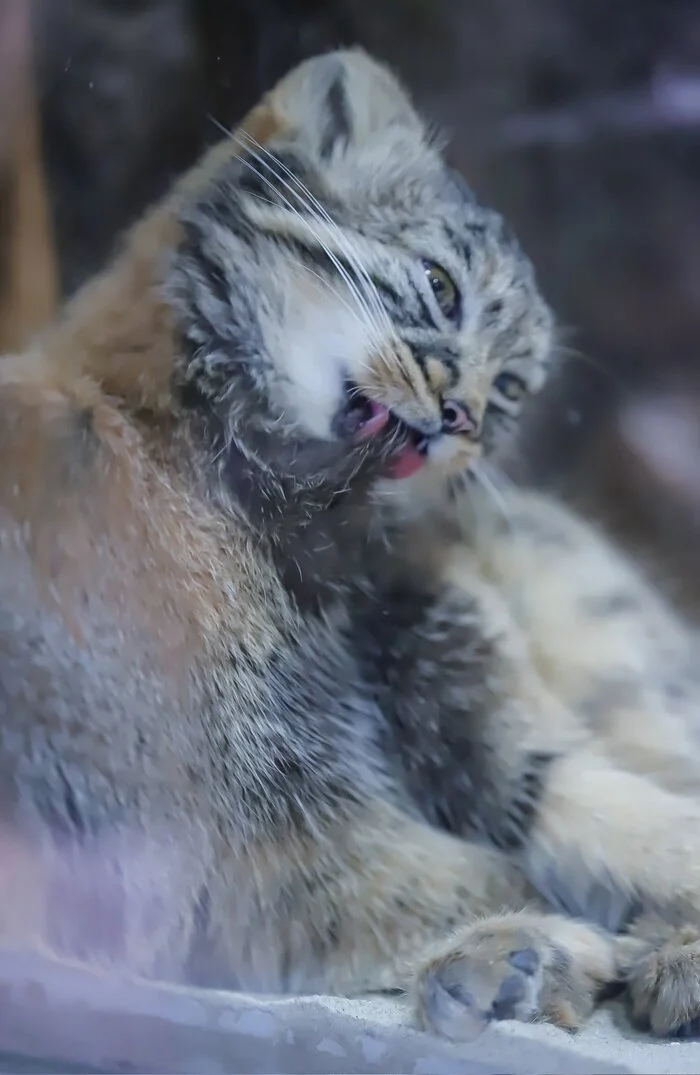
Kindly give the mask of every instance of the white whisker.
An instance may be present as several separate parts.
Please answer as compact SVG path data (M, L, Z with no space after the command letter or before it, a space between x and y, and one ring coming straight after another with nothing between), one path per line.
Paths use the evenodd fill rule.
M488 460L481 459L478 464L482 472L486 473L494 485L502 491L508 491L516 488L515 482L501 470Z
M292 181L300 192L308 207L322 217L333 230L351 264L364 280L367 291L367 297L371 300L381 324L389 322L387 326L393 330L370 275L362 263L358 253L357 246L346 233L341 230L323 205L300 179L266 147L256 140L245 131L244 136L273 163L277 169L281 169Z
M250 160L246 159L241 162L274 193L279 197L283 204L294 217L302 219L347 284L360 306L364 311L365 303L355 284L331 250L328 249L321 236L301 214L298 209L284 194L280 192L266 175L252 164ZM294 190L282 177L276 167L272 167L253 150L250 144L246 142L238 135L226 130L218 121L211 117L216 126L231 140L250 152L254 159L262 166L270 167L270 171L301 204L303 208L310 208L304 202L298 191ZM265 204L275 207L276 203L262 198L258 195L250 193L251 198ZM276 159L273 154L266 150L269 161L276 163ZM312 217L319 216L312 211Z
M318 227L319 222L331 227L334 238L342 237L342 233L329 216L328 221L323 220L298 189L294 189L279 172L277 159L270 152L266 150L268 161L264 160L248 145L237 136L230 136L245 148L261 166L268 168L279 182L300 205L309 212L312 219L316 221L316 228L311 221L300 213L298 208L258 169L248 160L243 161L257 177L270 189L275 192L290 212L303 222L346 284L365 316L370 327L374 330L378 344L386 333L385 326L379 325L365 296L323 237Z
M258 163L265 164L260 155L251 146L258 146L273 174L316 221L324 223L330 230L330 234L360 280L353 279L338 260L318 230L313 228L307 218L302 218L351 291L373 331L369 336L376 356L388 369L390 365L385 345L386 341L397 338L395 327L382 304L373 281L361 261L356 246L349 237L337 224L325 208L300 179L266 147L255 141L252 136L246 135L248 143L238 135L234 138L242 147L247 149ZM295 190L282 177L280 170L284 171L294 183ZM287 205L300 218L299 212L280 194ZM361 292L358 286L358 281L364 284ZM252 170L265 181L257 170Z
M480 463L474 462L469 470L471 474L496 507L503 518L509 526L512 526L512 517L506 500L501 491L488 474Z

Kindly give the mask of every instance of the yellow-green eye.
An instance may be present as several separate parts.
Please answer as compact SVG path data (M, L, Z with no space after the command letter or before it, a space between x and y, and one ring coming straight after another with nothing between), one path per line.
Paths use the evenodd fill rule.
M494 386L503 398L515 403L521 401L527 393L527 386L521 378L511 373L503 372L494 380Z
M423 265L426 276L441 312L448 320L455 321L459 318L461 307L461 301L459 292L454 282L448 273L440 266L433 262L424 259Z

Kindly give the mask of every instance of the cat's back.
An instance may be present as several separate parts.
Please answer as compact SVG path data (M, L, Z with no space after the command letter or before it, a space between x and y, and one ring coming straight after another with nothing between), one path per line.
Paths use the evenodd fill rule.
M29 758L38 743L37 773L52 755L69 755L129 785L144 779L141 746L147 744L163 775L184 771L187 752L200 756L205 733L199 713L221 659L222 638L226 638L229 662L237 646L249 653L268 651L279 629L269 591L274 582L259 551L230 523L225 531L212 508L180 474L157 458L155 432L145 423L142 427L103 393L94 379L79 376L56 360L48 340L45 351L0 360L0 750Z

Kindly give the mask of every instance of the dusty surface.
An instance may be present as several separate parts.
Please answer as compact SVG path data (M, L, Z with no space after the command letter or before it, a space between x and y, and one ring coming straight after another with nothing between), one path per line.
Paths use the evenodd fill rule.
M472 1044L458 1047L458 1054L486 1064L492 1072L525 1071L540 1075L557 1072L604 1073L618 1072L686 1074L700 1072L700 1042L658 1042L632 1030L627 1022L621 1005L611 1004L600 1010L583 1031L574 1037L550 1025L528 1025L512 1022L496 1024ZM407 1023L408 1012L395 1002L370 1000L355 1002L325 998L320 1002L330 1010L351 1013L354 1017L388 1026Z
M11 952L0 953L0 1072L126 1071L184 1073L343 1073L398 1072L419 1075L594 1075L601 1072L688 1073L700 1071L700 1043L654 1043L627 1028L621 1010L614 1006L601 1011L583 1032L574 1038L552 1027L504 1023L493 1027L469 1045L455 1045L412 1030L406 1005L390 999L343 1000L334 998L268 999L123 981Z

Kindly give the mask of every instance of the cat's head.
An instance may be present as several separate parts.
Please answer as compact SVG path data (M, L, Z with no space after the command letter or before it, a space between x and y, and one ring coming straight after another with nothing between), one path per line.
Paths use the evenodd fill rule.
M468 468L481 454L493 453L512 432L525 399L542 386L552 349L552 315L538 292L530 264L501 216L478 205L464 181L447 167L434 138L391 73L357 49L320 56L297 67L260 105L248 126L256 136L239 135L236 155L223 162L206 188L188 196L182 215L185 238L178 251L168 285L184 343L185 359L180 380L192 399L217 411L238 458L298 487L340 489L356 479L404 478L419 471L440 476Z

